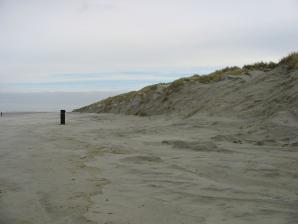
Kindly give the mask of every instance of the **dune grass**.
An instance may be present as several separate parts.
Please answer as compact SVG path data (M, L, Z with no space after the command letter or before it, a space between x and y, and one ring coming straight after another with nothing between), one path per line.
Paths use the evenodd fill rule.
M198 75L196 74L192 76L179 79L178 79L174 81L169 85L169 89L174 89L178 88L186 83L186 82L195 81L202 83L208 83L222 80L224 75L240 75L244 73L244 70L240 68L235 66L236 67L227 67L223 69L219 70L217 70L214 72L207 75Z
M288 55L288 56L281 59L279 63L279 64L286 65L287 65L289 69L293 69L298 68L298 52L294 52Z
M243 69L250 70L268 70L273 69L280 65L285 65L289 68L287 69L293 69L298 68L298 52L295 52L291 53L287 56L281 59L278 63L270 62L269 63L263 62L259 62L252 64L243 66Z
M156 90L157 90L158 86L163 85L165 84L157 84L153 85L147 86L138 91L133 91L121 94L116 96L110 97L104 100L97 102L99 103L107 105L111 105L115 103L123 102L131 100L134 97L138 95L140 96L145 95Z
M248 65L244 65L243 68L243 69L250 70L268 70L273 69L279 65L273 62L265 63L267 62L258 62L253 64Z
M114 103L122 102L126 101L130 99L136 95L137 95L138 92L136 91L132 91L130 92L124 93L116 96L110 97L106 99L99 102L100 103L107 105L112 105Z

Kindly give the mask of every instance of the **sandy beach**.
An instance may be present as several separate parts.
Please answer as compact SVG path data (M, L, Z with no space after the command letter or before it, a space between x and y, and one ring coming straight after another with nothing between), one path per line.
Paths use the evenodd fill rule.
M67 224L82 224L86 223L115 224L197 223L208 224L214 223L233 224L249 223L270 224L295 224L298 219L298 130L295 124L287 125L264 123L261 128L254 125L252 121L226 117L217 117L200 114L187 119L171 116L159 116L143 117L107 114L89 114L67 113L67 125L59 126L59 113L27 113L25 114L6 114L0 120L0 224Z

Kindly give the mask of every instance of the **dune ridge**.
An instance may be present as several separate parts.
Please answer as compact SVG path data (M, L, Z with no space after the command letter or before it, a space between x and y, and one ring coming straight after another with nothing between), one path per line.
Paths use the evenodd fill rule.
M148 86L138 91L134 91L108 98L84 107L74 110L75 112L110 113L145 116L175 113L188 117L192 116L199 112L206 112L212 114L229 116L254 117L272 117L285 111L297 118L298 98L298 53L293 53L282 59L279 63L267 63L261 62L250 65L246 65L241 68L237 67L228 67L203 76L197 75L176 80L171 83L164 83Z

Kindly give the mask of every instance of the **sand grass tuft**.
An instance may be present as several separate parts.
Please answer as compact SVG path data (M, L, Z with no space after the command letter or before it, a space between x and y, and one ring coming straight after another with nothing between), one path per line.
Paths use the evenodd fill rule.
M244 70L240 68L235 66L236 67L227 67L223 69L219 70L216 71L207 75L198 75L196 74L190 77L183 78L173 81L169 86L170 89L174 89L178 88L188 82L192 81L196 81L201 83L205 83L205 84L222 80L225 75L239 75L244 74L245 71Z
M126 101L130 99L136 95L137 93L137 91L133 91L126 93L111 97L108 98L102 101L99 102L102 103L106 105L110 105L116 102L121 102Z
M250 70L261 70L261 71L273 69L277 67L279 65L273 62L265 63L267 62L258 62L250 65L245 65L244 64L243 69Z
M287 65L289 69L293 69L298 68L298 52L294 52L288 55L288 56L281 59L279 63L279 64L283 65Z

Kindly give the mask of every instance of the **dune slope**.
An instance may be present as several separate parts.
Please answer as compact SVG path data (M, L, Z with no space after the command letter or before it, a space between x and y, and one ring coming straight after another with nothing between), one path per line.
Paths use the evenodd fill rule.
M258 63L251 65L244 66L243 68L235 67L226 68L204 76L195 75L191 77L183 78L175 81L171 83L148 86L138 91L135 91L112 97L78 109L74 112L118 113L143 116L174 113L178 113L184 116L188 117L200 112L206 112L212 114L234 115L247 117L271 117L283 111L286 111L296 118L298 105L298 53L294 53L281 60L278 64L272 63Z

